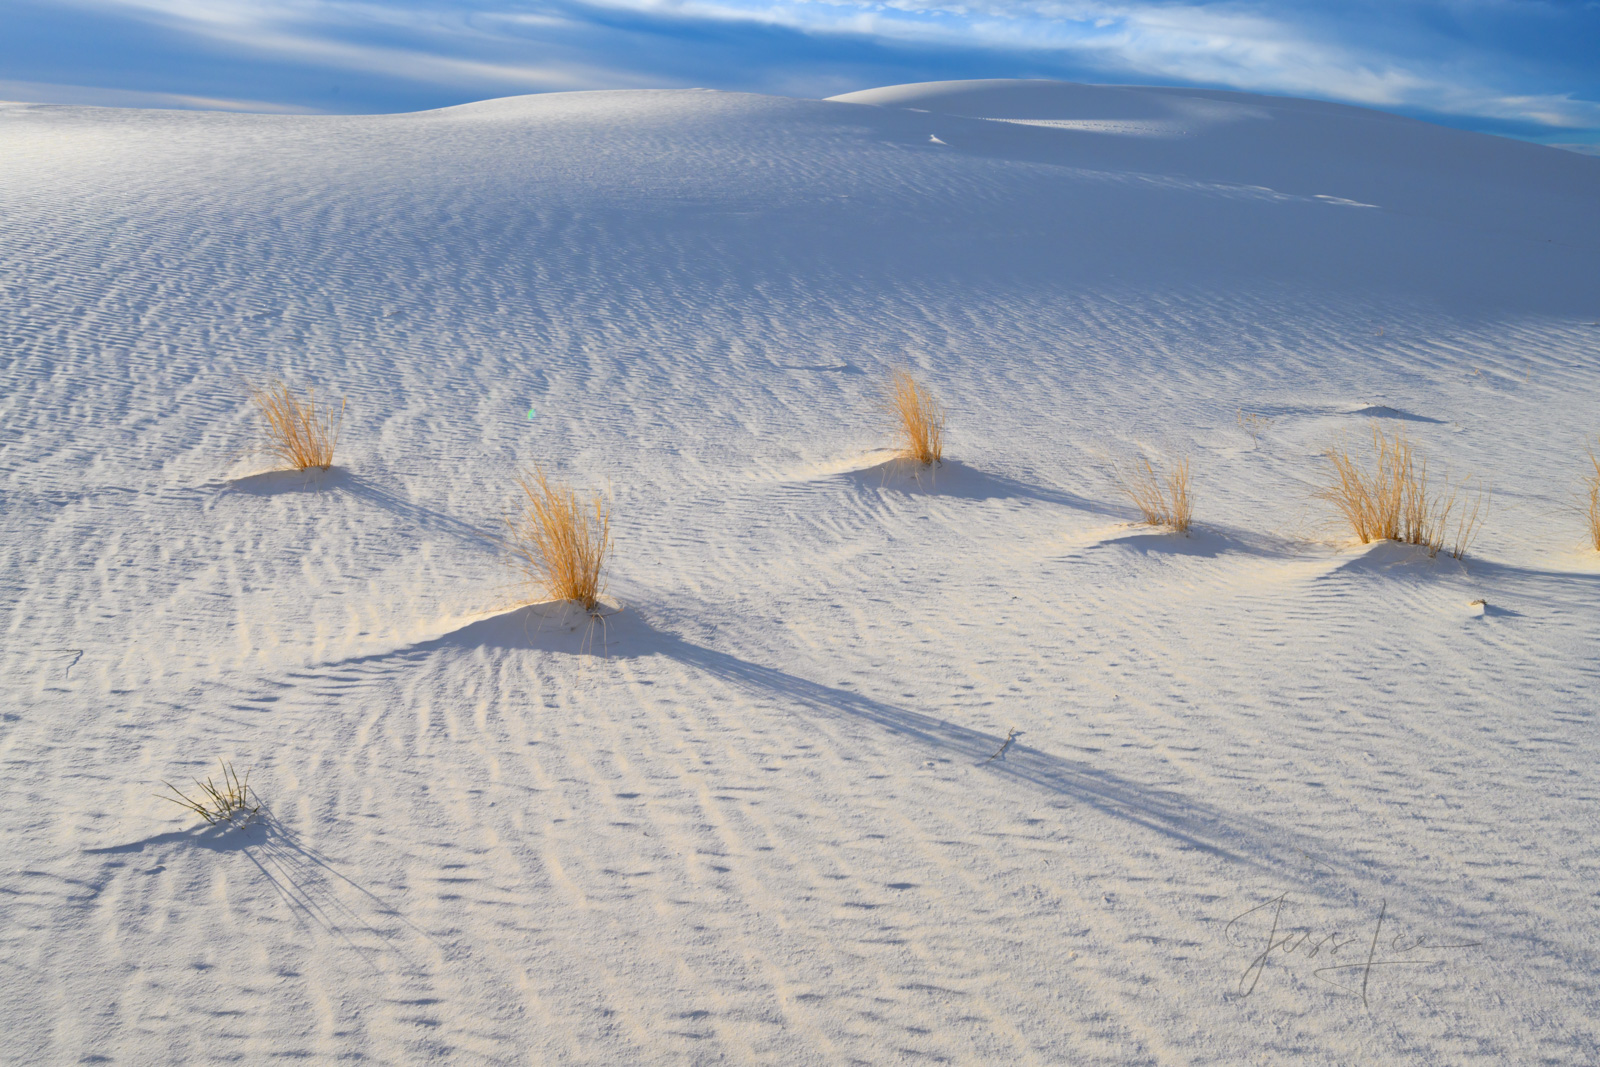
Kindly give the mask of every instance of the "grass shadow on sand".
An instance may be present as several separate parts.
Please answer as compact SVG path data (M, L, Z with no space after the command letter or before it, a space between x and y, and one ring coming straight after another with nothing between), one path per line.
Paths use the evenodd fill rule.
M1103 504L1056 488L1032 484L1000 475L988 473L954 460L948 460L933 466L922 465L902 458L888 458L864 467L843 472L837 476L865 490L972 500L1034 500L1091 512L1103 512L1107 510Z
M637 610L623 610L602 618L593 618L573 604L529 605L465 622L436 636L388 650L329 662L292 674L298 682L315 682L353 670L386 673L441 653L478 651L537 652L579 658L597 664L665 656L692 670L804 714L871 725L926 750L1089 806L1111 817L1146 828L1185 849L1200 850L1235 863L1280 873L1301 868L1303 854L1330 855L1323 843L1235 812L1224 811L1179 793L1133 781L1089 763L1059 756L983 731L698 644L651 625Z
M1454 559L1445 551L1431 557L1423 546L1384 540L1340 548L1332 559L1332 565L1323 578L1335 575L1358 576L1382 576L1389 580L1405 579L1422 580L1433 577L1459 577L1479 568L1480 564L1476 561Z
M1083 762L1052 754L1006 738L848 691L660 633L652 650L748 692L775 698L806 713L868 723L937 753L960 759L988 773L1022 782L1093 807L1108 816L1141 826L1179 845L1252 867L1286 870L1295 865L1291 853L1303 850L1325 852L1321 844L1206 805L1181 794L1141 784Z
M335 465L327 469L288 470L284 469L268 470L213 484L225 491L260 497L268 497L301 493L313 493L337 488L353 477L347 469Z
M1377 419L1387 419L1432 424L1444 424L1446 420L1418 414L1386 405L1367 405L1351 410L1339 412L1344 416Z
M522 606L462 623L439 635L396 648L324 664L316 670L370 666L416 660L445 649L493 649L519 651L537 651L578 656L633 658L649 643L649 635L655 632L632 612L618 610L614 607L591 615L572 602L549 602Z
M625 611L594 621L575 606L534 604L468 623L437 637L388 652L330 663L316 673L362 665L383 667L448 650L525 650L624 661L662 655L710 677L808 714L870 724L939 754L1088 805L1112 817L1142 826L1178 844L1256 868L1291 869L1298 863L1295 854L1327 852L1320 843L1199 802L1190 797L1135 782L1089 764L1055 755L998 736L700 645L649 625L636 611Z
M381 951L406 952L396 939L397 930L379 928L338 897L333 882L346 886L377 916L388 918L430 941L429 934L412 924L384 900L337 869L329 857L304 843L264 806L260 814L242 825L211 825L163 833L119 845L83 850L88 855L122 855L185 848L240 855L252 862L303 929L318 929L339 939L376 971L373 955ZM366 935L367 944L358 943L353 935Z
M280 470L257 473L223 483L223 491L261 497L319 493L341 494L382 510L431 533L452 537L490 551L500 552L501 546L495 534L405 498L392 490L335 465L327 470L292 471Z
M1217 559L1228 557L1247 557L1268 563L1302 560L1306 559L1306 543L1275 535L1215 524L1193 525L1187 533L1180 533L1169 528L1149 525L1131 516L1124 523L1087 532L1069 545L1069 555L1085 556L1091 553L1120 552L1156 559L1172 558Z
M1187 534L1167 529L1140 525L1132 528L1119 536L1109 537L1086 547L1090 550L1116 549L1148 556L1183 556L1212 559L1227 555L1261 555L1264 550L1259 546L1211 528L1192 527Z

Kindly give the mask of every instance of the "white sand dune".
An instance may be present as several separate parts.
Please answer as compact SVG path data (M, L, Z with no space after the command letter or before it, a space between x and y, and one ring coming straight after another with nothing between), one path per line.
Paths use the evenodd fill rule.
M1335 105L1216 92L1024 83L935 83L811 101L701 91L556 93L393 117L302 117L0 106L0 755L0 1061L22 1063L408 1063L1579 1064L1600 1060L1596 675L1600 571L1576 510L1600 372L1600 160ZM1465 562L1346 542L1315 494L1328 445L1374 421L1408 431L1432 466L1494 487L1488 525ZM613 502L615 614L601 626L520 600L494 539L519 465L534 461ZM320 475L269 473L242 383L276 374L348 400L338 466ZM909 366L948 403L950 464L917 478L883 462L877 390L892 365ZM1189 539L1136 527L1113 470L1139 452L1193 461L1198 527ZM243 830L212 832L152 794L223 758L247 770L269 813Z

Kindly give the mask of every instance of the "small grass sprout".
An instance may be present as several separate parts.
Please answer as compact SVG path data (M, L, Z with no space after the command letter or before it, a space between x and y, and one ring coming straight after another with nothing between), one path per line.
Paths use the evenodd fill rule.
M1144 523L1187 534L1192 525L1192 501L1189 460L1183 458L1165 475L1159 475L1148 460L1142 457L1121 478L1123 491L1132 501L1140 513Z
M1268 417L1254 413L1246 413L1241 407L1237 414L1237 423L1240 429L1251 437L1253 445L1257 445L1260 433L1272 425L1273 420Z
M938 400L907 371L897 368L892 371L888 391L887 408L892 417L900 455L924 466L942 463L943 437L946 414Z
M162 781L174 795L155 794L160 798L177 804L199 815L210 825L224 824L241 825L260 813L259 797L253 805L250 800L254 795L248 785L249 771L241 780L230 763L219 762L222 767L222 781L220 786L208 777L204 782L196 781L199 791L199 797L191 797L170 783Z
M1452 487L1447 481L1441 491L1430 492L1426 462L1401 430L1388 433L1373 424L1371 457L1367 465L1344 444L1330 448L1326 454L1333 467L1333 479L1317 496L1333 504L1363 544L1387 540L1424 547L1430 557L1437 556L1449 541L1451 557L1461 559L1478 533L1487 509L1487 494L1466 489L1465 483ZM1463 499L1464 492L1472 492L1470 500Z
M593 615L604 591L603 568L612 545L609 529L609 510L597 493L585 504L571 488L551 482L542 468L536 465L517 479L524 498L520 512L504 518L509 533L504 543L516 564L546 599L574 601Z
M341 428L345 404L341 402L336 416L326 404L319 408L314 389L308 389L302 399L286 382L275 380L265 387L249 386L250 396L266 421L269 441L266 449L289 468L303 471L311 468L328 469L332 464Z

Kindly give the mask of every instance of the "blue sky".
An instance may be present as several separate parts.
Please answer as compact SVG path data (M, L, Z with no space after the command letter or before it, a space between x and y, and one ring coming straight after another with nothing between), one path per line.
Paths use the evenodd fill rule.
M149 106L326 112L404 112L517 93L578 89L700 86L816 97L881 85L950 78L1035 77L1126 84L1192 85L1304 96L1372 106L1465 127L1550 143L1600 147L1600 0L1022 0L401 0L0 0L0 99Z

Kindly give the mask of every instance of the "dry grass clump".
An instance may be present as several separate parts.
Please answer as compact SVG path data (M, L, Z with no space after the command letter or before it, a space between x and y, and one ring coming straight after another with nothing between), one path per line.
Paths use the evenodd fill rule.
M894 369L888 391L888 407L895 420L895 429L903 456L923 465L940 464L942 458L945 411L932 394L903 369Z
M517 480L527 500L519 514L505 518L509 533L505 543L514 560L547 599L575 601L590 613L595 611L604 588L602 570L611 546L608 509L596 493L588 504L581 503L572 488L550 482L542 468L536 465Z
M1589 497L1584 508L1584 519L1589 525L1589 544L1596 552L1600 552L1600 456L1596 455L1593 447L1589 449L1589 466L1593 468L1584 477L1584 489ZM1595 438L1599 444L1600 438Z
M284 381L276 380L266 387L250 387L250 394L267 423L269 442L267 449L290 468L301 471L311 468L328 469L332 464L345 408L342 400L337 417L327 407L319 408L314 389L308 389L303 400Z
M1451 541L1450 556L1460 560L1479 530L1487 506L1483 492L1474 493L1469 503L1461 499L1463 488L1446 485L1442 491L1429 494L1427 465L1401 430L1388 433L1373 425L1371 466L1364 466L1344 445L1328 449L1327 455L1334 468L1333 482L1317 495L1335 505L1361 543L1386 540L1421 546L1434 557Z
M1588 453L1593 470L1586 477L1587 501L1586 516L1590 542L1595 551L1600 551L1600 458L1592 448Z
M210 777L203 782L195 781L200 793L198 798L192 798L171 784L163 782L176 796L156 795L160 798L175 803L198 814L209 824L242 824L257 815L261 808L258 797L253 805L250 801L252 794L248 786L248 771L243 779L239 778L232 766L221 762L223 781L219 787Z
M1180 533L1188 533L1192 524L1192 504L1188 459L1182 459L1163 477L1157 474L1148 460L1141 457L1130 472L1122 476L1122 488L1139 510L1143 521L1149 525L1169 528Z

